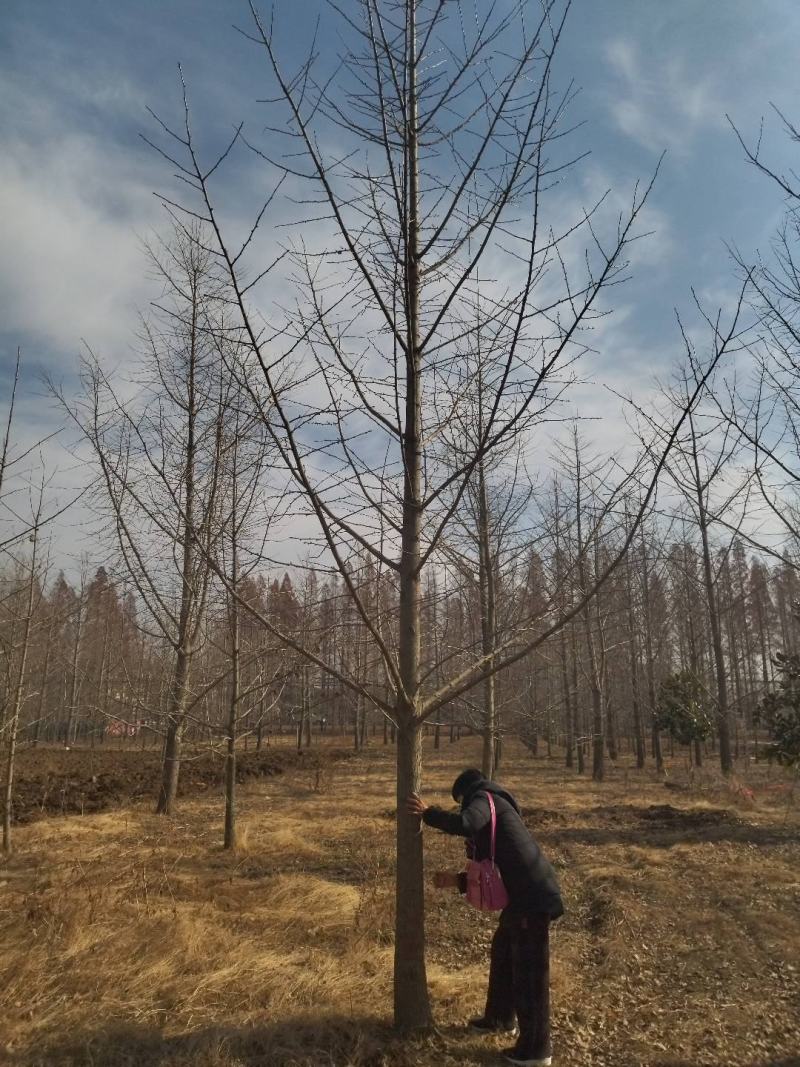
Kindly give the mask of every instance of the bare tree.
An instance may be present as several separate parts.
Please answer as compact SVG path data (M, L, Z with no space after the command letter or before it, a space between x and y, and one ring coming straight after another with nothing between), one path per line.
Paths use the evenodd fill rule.
M505 446L480 457L465 491L458 487L461 497L439 546L439 556L450 564L464 587L456 593L470 601L476 598L480 624L477 642L462 641L459 657L463 666L478 654L491 666L495 650L515 628L518 619L529 606L524 596L518 596L517 579L521 563L529 554L533 535L530 528L533 517L533 487L525 469L523 453L527 428L523 423ZM486 412L485 367L491 363L490 354L483 345L474 355L466 351L459 359L464 386L460 391L460 405L454 409L449 394L445 398L448 410L440 414L445 466L462 471L482 445ZM481 682L480 710L476 724L483 734L482 772L490 779L496 769L500 740L495 672L490 669ZM432 669L439 672L442 664L440 655L434 655ZM452 596L455 591L452 584L445 582L441 592ZM503 597L503 588L514 593ZM467 695L462 700L471 704Z
M45 483L43 479L33 507L28 540L30 544L30 557L22 563L14 601L19 602L19 612L13 612L20 631L18 639L9 650L9 660L16 663L9 706L0 719L0 736L5 742L2 791L3 808L2 846L4 854L10 854L12 848L11 831L15 761L23 703L29 696L27 690L30 648L37 610L42 596L43 576L39 550L40 524L44 516L44 499Z
M236 743L242 721L248 715L247 700L257 694L261 705L261 716L267 712L263 702L273 688L283 665L273 658L271 676L264 670L270 658L263 644L256 652L262 668L248 684L242 677L242 592L262 560L264 545L269 536L272 522L279 518L283 503L279 497L273 501L265 492L265 475L268 462L269 440L263 406L255 406L250 402L252 390L243 387L236 365L236 356L234 352L226 354L226 360L237 386L228 401L220 457L223 509L219 542L220 564L226 579L225 585L230 663L228 682L228 710L226 728L224 849L234 848L236 843ZM265 512L263 505L266 498L271 500L271 507ZM271 694L270 704L281 696L278 688L278 695Z
M148 251L157 276L165 288L153 319L142 323L143 352L137 376L121 384L89 353L83 362L84 395L73 406L60 396L88 446L102 478L95 500L101 515L105 516L121 562L148 615L143 625L162 635L173 655L166 712L164 764L156 811L170 814L176 796L187 707L191 699L191 667L198 645L212 572L208 560L216 546L220 528L220 457L225 408L230 391L222 376L214 326L221 299L221 285L199 235L176 232L172 243ZM134 397L124 396L124 389L134 390Z
M646 751L642 712L640 633L637 624L636 599L635 595L631 556L626 557L624 567L625 609L628 647L631 700L637 768L642 770L646 761ZM626 527L629 523L626 510Z
M47 490L42 509L37 518L39 530L53 523L78 501L84 494L81 490L68 494L65 500L53 491L53 474L44 475L43 447L61 434L61 426L31 443L21 443L13 435L22 366L22 352L18 347L16 355L0 456L0 553L6 553L19 544L26 542L33 530L31 514L29 508L31 486L40 483ZM17 498L21 499L22 505L17 507Z
M702 583L710 633L713 660L717 732L719 737L721 770L726 774L732 773L733 765L728 670L724 648L722 618L719 601L719 566L714 557L713 530L716 515L726 515L725 525L735 530L741 528L747 509L748 481L737 478L733 462L739 442L728 421L720 417L714 406L700 411L690 409L685 432L678 440L668 467L671 480L686 503L700 536ZM684 333L691 370L684 373L668 396L674 410L683 410L684 402L695 386L699 372L693 346ZM723 551L723 560L727 557L731 544L730 539ZM713 394L713 386L709 382L709 392Z
M245 34L262 52L276 89L266 146L246 141L241 126L217 159L201 160L184 93L184 122L176 129L161 122L166 145L157 148L177 167L184 196L167 202L171 212L208 228L209 243L224 268L254 369L263 375L274 416L270 429L277 453L294 482L299 501L320 532L319 551L338 573L381 661L387 686L367 685L355 670L334 664L265 617L261 621L293 650L389 716L397 732L397 840L395 1021L402 1028L425 1026L432 1020L425 979L421 835L417 821L405 811L406 798L421 787L421 735L426 721L496 673L518 662L582 612L623 556L635 533L636 522L602 570L546 628L523 612L504 640L444 672L421 672L421 618L426 569L442 564L446 534L482 463L545 413L569 380L572 363L587 352L583 329L604 312L600 295L625 277L629 251L650 187L636 189L625 217L604 221L604 196L564 221L550 195L575 158L566 147L571 86L559 94L554 87L554 59L570 3L546 0L532 12L529 4L491 4L476 22L458 4L434 0L363 0L353 12L332 4L333 14L355 43L331 72L320 70L315 52L293 73L280 63L274 28L252 8L253 27ZM214 186L220 166L245 146L287 178L307 218L297 221L302 235L275 252L265 268L252 264L255 235L275 192L258 207L247 235L236 244L224 225ZM438 443L450 411L461 409L465 384L459 354L479 347L489 338L490 365L483 364L485 418L472 451L456 467L442 465ZM296 306L267 326L254 301L258 282L284 256L292 265L301 296ZM398 616L389 627L370 611L349 567L357 552L365 552L394 591ZM281 395L276 378L294 355L298 386ZM663 463L663 456L653 461L645 507ZM502 277L487 285L492 263L503 264Z
M777 171L763 159L760 133L754 144L749 144L734 124L730 122L749 163L772 182L785 197L786 211L772 244L770 257L760 259L757 270L752 271L753 305L759 317L758 329L754 329L750 345L754 371L750 379L733 378L716 397L721 416L730 424L749 449L753 479L764 507L760 522L752 522L740 534L756 549L792 561L800 545L800 274L800 184L796 172ZM790 141L800 144L800 132L793 122L772 105ZM742 267L742 256L736 252L735 259Z
M36 617L42 597L45 571L40 556L42 530L73 504L80 494L72 495L62 506L52 493L53 479L47 474L42 448L58 431L29 445L20 445L13 435L22 360L19 348L16 357L0 458L0 575L9 567L8 584L0 598L0 608L6 616L3 639L0 643L0 660L3 666L4 691L0 714L0 737L5 742L3 787L3 850L10 853L14 771L22 713L30 695L28 688L31 647L37 624Z

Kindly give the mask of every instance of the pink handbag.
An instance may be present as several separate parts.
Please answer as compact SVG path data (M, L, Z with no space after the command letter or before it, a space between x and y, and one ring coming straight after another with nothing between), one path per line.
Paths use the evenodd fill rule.
M491 794L487 793L491 819L491 835L490 858L481 861L471 860L467 862L466 877L466 900L472 905L482 911L490 911L501 910L508 905L509 899L507 891L503 883L501 874L495 863L496 821L495 807Z

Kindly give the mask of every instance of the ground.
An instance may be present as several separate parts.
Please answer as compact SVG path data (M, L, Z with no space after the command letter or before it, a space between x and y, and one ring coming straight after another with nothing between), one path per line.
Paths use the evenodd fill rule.
M86 792L93 776L118 774L110 811L48 816L32 802L14 834L15 854L0 867L0 1064L32 1067L479 1067L497 1063L501 1040L469 1034L462 1025L483 1006L489 943L496 918L473 911L455 893L427 890L428 970L437 1031L415 1041L401 1041L390 1029L394 826L393 752L379 744L356 758L281 756L279 773L251 770L240 790L240 842L234 854L222 851L221 799L216 780L199 773L172 820L154 816L150 800L127 788L129 754L26 754L22 780L71 781L72 797ZM571 1067L787 1067L800 1064L800 824L781 772L760 766L747 772L745 788L724 786L709 773L689 786L685 769L676 761L668 782L619 764L600 785L511 744L499 778L519 796L527 822L557 867L568 911L552 932L555 1063ZM456 771L478 760L478 743L470 738L425 751L425 798L443 804ZM462 843L425 830L428 873L460 864Z

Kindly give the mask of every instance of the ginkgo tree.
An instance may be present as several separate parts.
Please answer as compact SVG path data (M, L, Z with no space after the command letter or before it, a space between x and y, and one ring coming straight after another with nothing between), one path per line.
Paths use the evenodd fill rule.
M332 4L306 59L292 69L281 60L280 20L264 18L252 4L245 36L260 51L270 83L267 128L256 140L240 125L217 156L205 160L196 136L185 83L183 118L177 125L161 120L151 142L178 172L180 193L163 197L174 219L204 226L206 244L227 277L226 304L239 314L228 335L246 354L245 382L258 380L270 407L269 429L275 454L292 481L298 521L315 530L318 557L337 573L369 642L370 669L348 669L263 615L262 624L291 648L391 719L397 736L397 846L394 1011L400 1029L431 1024L424 955L423 852L418 820L406 813L406 798L421 786L423 726L435 714L527 655L579 615L623 557L638 528L635 521L600 571L567 602L553 589L548 602L515 614L514 625L486 649L479 634L472 647L422 668L421 643L424 591L433 572L438 596L447 597L447 532L464 518L462 505L495 455L507 455L521 435L531 450L554 402L565 402L576 361L589 354L588 332L609 309L604 295L625 279L651 183L636 187L621 218L600 195L588 206L563 194L562 182L584 153L572 145L571 85L558 89L554 63L571 3L557 0L469 5L453 0L362 0L354 5ZM229 229L221 174L242 152L263 163L268 190L246 227ZM637 482L643 513L685 411L676 415L674 432L619 474L621 484ZM480 367L481 420L457 462L440 446L446 428L478 392L472 368ZM284 284L270 306L261 281L273 279L280 262L296 295L288 302ZM710 365L721 357L736 329L737 308L729 328L714 335ZM282 244L262 236L280 204ZM316 40L341 42L332 65ZM365 591L389 586L392 595L366 596ZM480 361L464 359L468 351L487 353Z

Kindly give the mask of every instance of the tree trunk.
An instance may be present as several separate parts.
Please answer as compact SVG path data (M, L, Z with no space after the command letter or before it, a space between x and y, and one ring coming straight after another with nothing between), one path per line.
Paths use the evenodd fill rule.
M570 691L568 671L566 639L566 628L562 627L559 636L559 648L562 690L566 721L566 742L565 765L568 769L572 769L574 764L575 734L575 724L573 704L570 698Z
M38 537L38 518L33 534L33 546L29 579L25 621L23 633L19 667L15 686L10 718L5 723L8 734L3 795L3 818L2 845L4 854L8 855L12 852L11 825L13 798L13 785L17 739L24 692L35 596Z
M706 596L708 604L717 694L717 725L719 741L720 764L723 774L729 775L733 769L726 675L720 623L713 573L704 502L700 491L698 497L700 502L701 514L700 526L703 555L703 568Z
M427 987L425 956L423 869L423 836L417 819L406 814L405 805L410 794L420 790L422 754L421 727L406 711L397 734L397 860L396 883L396 929L394 963L394 1013L396 1026L403 1031L432 1026L432 1017Z
M416 2L408 5L407 47L408 105L406 120L406 164L408 187L408 213L405 268L407 329L405 358L406 380L403 444L404 462L403 506L399 579L398 662L402 689L397 698L397 803L396 908L394 963L394 1022L401 1031L429 1028L433 1022L426 980L422 835L416 818L406 814L405 806L410 793L419 791L421 776L421 724L417 717L417 696L419 689L421 605L421 443L422 421L420 323L419 200Z
M663 758L660 735L656 725L656 708L657 702L655 678L655 668L652 635L652 622L650 596L650 586L649 563L646 544L646 531L642 523L641 530L643 607L644 616L645 659L648 690L648 700L650 708L651 742L652 755L656 762L657 771L661 772L663 768Z
M236 742L238 709L240 698L240 644L241 630L239 604L237 597L239 575L238 566L237 487L238 429L237 425L237 441L234 445L233 458L231 525L231 582L232 592L229 596L229 619L231 642L231 687L228 710L226 757L225 768L225 788L224 849L233 849L236 843Z
M604 780L605 764L605 738L603 696L600 680L602 676L590 617L589 605L583 612L584 624L584 636L586 643L589 663L588 668L592 715L592 776L595 781ZM584 564L580 564L581 583L583 591L587 589Z
M225 808L224 837L223 848L232 850L236 844L236 831L235 827L236 813L236 754L235 750L237 706L239 697L238 672L238 662L235 667L229 711L227 738L225 773Z
M691 411L689 416L695 496L699 529L701 534L703 573L706 598L708 609L717 694L717 723L720 748L720 763L723 774L730 774L733 769L730 732L727 685L718 602L716 592L708 530L708 517L705 494L705 484L700 470L698 448Z
M570 625L572 660L572 677L573 709L575 725L575 731L578 737L576 752L578 773L582 775L585 771L585 743L583 733L583 711L579 697L578 678L578 646L577 629L573 621Z
M491 664L495 646L495 591L494 570L490 542L488 502L483 464L478 464L479 499L478 516L479 532L479 589L481 622L482 652ZM483 727L482 772L487 779L492 779L495 767L496 707L495 675L490 673L483 681Z
M640 698L639 654L631 572L630 557L624 564L627 630L632 711L637 769L643 769L646 761ZM628 516L626 510L626 526L628 521Z
M78 696L79 682L78 668L83 619L83 588L81 588L77 611L76 630L75 640L73 648L72 669L70 699L63 745L68 748L71 742Z
M55 619L55 613L53 610L47 632L45 655L41 678L37 717L34 728L34 734L31 747L37 747L40 741L42 725L45 714L49 677L49 670L52 651Z
M613 762L617 760L619 754L615 706L609 698L606 702L607 745L608 758ZM604 683L604 691L608 692L608 682Z
M592 762L592 778L596 781L604 781L605 763L604 758L605 754L602 691L596 683L590 682L592 703L592 729L593 733Z
M187 697L186 685L189 671L190 653L183 649L178 649L174 676L170 689L170 703L167 718L167 729L163 756L162 777L156 808L156 814L171 815L177 793Z
M308 675L308 668L304 667L302 673L302 692L305 747L310 749L312 742L312 713L309 682Z

